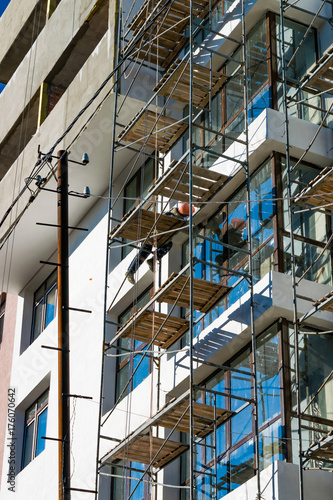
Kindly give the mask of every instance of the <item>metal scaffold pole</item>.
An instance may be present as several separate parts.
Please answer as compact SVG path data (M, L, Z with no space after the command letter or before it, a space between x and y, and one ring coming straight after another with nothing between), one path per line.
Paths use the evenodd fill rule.
M192 211L193 195L193 125L192 121L193 111L193 28L193 0L190 0L190 22L189 27L190 33L189 37L190 49L189 59L190 67L189 104L189 209L189 252L190 274L190 309L189 338L190 374L189 380L190 388L190 473L190 500L196 499L195 492L195 478L194 469L196 448L195 447L193 428L193 411L194 393L193 386L194 382L193 371L193 350L194 328L194 306L193 295L194 259L193 224L193 215Z
M295 259L295 250L293 216L293 205L291 183L292 185L291 174L290 149L289 138L289 121L287 101L287 67L285 53L284 22L284 1L280 0L281 46L282 70L283 92L283 101L285 117L286 156L287 182L288 212L290 227L291 253L292 294L293 298L293 316L294 338L295 373L296 391L297 418L298 424L298 447L299 469L299 496L300 500L304 500L303 472L302 463L303 460L302 451L301 407L300 392L299 350L297 301Z
M251 206L251 189L250 176L249 153L249 139L248 100L248 83L247 60L246 35L246 25L245 21L246 11L246 1L242 0L242 36L243 68L243 92L244 114L245 153L245 163L244 167L246 171L246 201L247 223L247 231L249 258L249 272L250 294L250 314L251 334L252 354L254 401L253 405L254 413L254 440L255 462L255 468L257 483L257 500L261 499L260 467L259 433L258 410L258 396L257 373L256 339L255 324L255 315L254 287L253 266L252 239Z
M114 76L115 81L113 86L114 92L113 119L113 123L111 143L112 145L111 152L110 165L109 194L107 208L107 213L108 221L107 226L106 249L105 277L104 298L104 303L103 305L104 315L102 353L100 396L98 431L96 457L96 465L95 488L96 491L95 498L97 500L99 489L99 460L101 436L101 426L103 411L103 394L105 362L105 347L107 324L107 307L108 283L110 256L109 237L112 219L111 218L113 187L113 181L115 158L116 119L117 115L118 92L120 73L119 61L121 32L121 13L119 7L119 0L115 0L115 32L114 55L114 66L118 68Z

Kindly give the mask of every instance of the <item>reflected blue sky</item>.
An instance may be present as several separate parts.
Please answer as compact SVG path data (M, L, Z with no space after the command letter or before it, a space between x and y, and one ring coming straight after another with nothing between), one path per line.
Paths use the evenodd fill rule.
M2 15L10 1L11 0L0 0L0 16Z
M0 0L0 17L1 17L6 8L10 1L11 0ZM0 94L5 86L4 84L0 83Z

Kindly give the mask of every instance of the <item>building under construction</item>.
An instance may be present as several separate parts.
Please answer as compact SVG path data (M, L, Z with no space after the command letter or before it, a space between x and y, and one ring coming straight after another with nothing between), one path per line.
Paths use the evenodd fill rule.
M0 429L1 499L44 500L218 500L331 500L333 485L333 242L333 0L25 0L10 0L0 20L0 116L0 364Z

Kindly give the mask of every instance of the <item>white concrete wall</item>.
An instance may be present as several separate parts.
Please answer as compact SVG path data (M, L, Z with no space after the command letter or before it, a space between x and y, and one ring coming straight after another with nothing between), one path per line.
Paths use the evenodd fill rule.
M89 233L77 232L70 235L70 307L92 310L92 314L70 311L70 365L71 373L70 390L72 394L91 396L94 400L72 399L71 404L73 433L71 437L73 457L72 466L72 487L94 489L99 399L103 337L104 307L104 293L107 216L107 202L103 200L97 203L81 222L81 226L89 229ZM24 416L25 411L34 400L39 397L46 388L50 387L47 428L47 437L57 437L58 416L57 411L57 351L42 349L41 345L57 346L57 319L55 318L34 342L22 352L21 338L24 327L23 321L28 315L26 309L30 309L32 304L22 296L19 301L17 318L11 386L16 389L17 399L17 436L16 447L18 472L20 467L23 436ZM58 472L57 443L47 440L45 450L16 476L16 499L57 499ZM26 291L27 295L35 290L52 268L44 266L43 271L32 280ZM12 498L12 493L6 489L6 477L7 469L5 463L2 471L3 485L0 495L1 500ZM80 499L82 494L73 492L72 496L73 500ZM29 332L31 322L26 327Z
M26 22L40 0L25 0L24 5L24 9L21 8L21 0L11 0L0 19L0 28L1 40L2 42L0 46L0 62L7 53Z
M298 466L294 464L284 462L276 461L260 473L261 491L263 500L297 500L300 498L299 487ZM319 498L322 500L331 500L332 496L333 480L333 476L330 472L319 470L312 470L308 471L304 471L304 500L316 500ZM257 500L257 479L254 477L224 497L227 500Z

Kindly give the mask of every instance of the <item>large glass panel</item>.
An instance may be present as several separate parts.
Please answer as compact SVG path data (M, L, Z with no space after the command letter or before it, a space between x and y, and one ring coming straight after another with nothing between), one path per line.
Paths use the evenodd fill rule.
M28 465L31 462L32 458L33 443L34 429L34 420L31 424L25 427L24 440L24 447L22 465L22 469Z
M129 379L130 373L130 363L128 362L119 370L118 370L116 378L116 398L118 401L118 399L122 393ZM129 392L129 388L128 386L122 397L128 396Z
M33 324L32 341L33 341L39 336L42 331L42 327L43 309L44 299L42 298L39 302L35 303L34 307L33 316Z
M287 97L293 98L294 102L289 102L288 112L288 116L300 118L319 125L322 119L322 112L316 108L321 108L321 101L320 96L303 91L296 92L296 88L292 86L287 86ZM277 82L277 108L281 113L284 109L283 90L283 86L281 82Z
M141 359L143 359L142 360L138 368L133 377L133 389L135 389L144 379L148 377L149 373L149 357L145 356L144 358L140 355L136 355L133 359L133 371L136 369Z
M55 283L52 288L46 295L46 307L45 324L45 328L47 327L49 323L53 320L55 316L56 306L56 298L57 288Z
M132 180L126 185L124 192L124 213L127 213L135 204L137 196L137 176L134 176Z
M234 247L247 250L247 233L246 222L247 218L246 199L246 193L245 188L241 188L238 192L230 201L228 207L228 217L227 236L228 234L227 242ZM243 252L239 252L235 249L228 249L229 268L235 268L247 255Z
M214 391L226 393L224 376L224 372L221 371L206 383L206 387ZM216 436L216 455L218 456L223 453L226 448L226 438L225 433L226 431L225 424L217 429ZM211 406L215 404L217 408L226 409L226 397L219 395L215 395L212 393L207 392L206 395L205 403ZM210 439L208 439L209 444L213 444L213 436L210 436ZM209 459L214 459L213 454ZM210 451L213 453L213 450ZM207 451L209 452L209 448Z
M275 269L274 244L274 240L273 238L253 256L253 274L254 278L261 279L268 273Z
M226 458L221 459L223 460L218 461L217 466L217 498L220 499L224 497L229 491L228 470L228 462Z
M235 452L230 453L230 482L231 490L233 490L250 479L254 476L254 444L252 439L251 439L234 451Z
M266 30L266 20L264 17L250 33L247 38L247 61L249 85L248 84L249 97L252 98L264 84L268 79L267 51Z
M283 440L284 436L283 431L280 420L278 420L264 430L259 434L259 442L260 464L261 471L276 460L284 460L283 449Z
M280 414L281 409L280 404L279 362L278 345L277 326L274 326L258 339L256 359L257 363L257 376L258 398L258 417L259 427Z
M205 147L215 138L216 133L220 132L222 126L221 119L221 94L219 93L212 99L211 106L211 112L206 112L205 115L204 125L205 129ZM216 147L216 143L213 143L212 148L218 152L221 151L221 146ZM220 141L221 139L220 137L216 140Z
M302 451L306 452L313 443L317 443L328 435L328 432L332 431L332 426L328 426L323 424L302 419L301 424L302 422ZM299 450L298 419L295 417L291 417L291 431L292 455L293 463L299 463ZM325 457L318 458L306 461L304 466L311 468L317 468L319 469L324 468L333 469L332 460L330 462L328 456L326 462Z
M45 448L45 439L41 438L46 436L47 417L48 409L46 408L38 417L37 439L36 446L36 456L38 456Z
M233 362L231 364L232 367L247 372L248 374L239 373L232 371L230 372L231 386L231 394L243 398L251 399L251 393L252 381L250 359L250 350L248 349ZM239 412L231 419L231 427L232 431L231 434L232 446L252 432L252 407L242 400L236 399L231 397L231 410Z
M310 66L316 62L316 53L314 29L310 29L301 46L300 44L303 39L305 34L308 30L308 27L285 18L284 25L285 57L288 69L287 70L287 77L295 80L300 81L307 71ZM282 75L282 57L281 28L280 17L276 15L276 20L278 64L278 71L281 77ZM299 45L300 47L289 66L289 63Z
M154 162L151 158L141 170L142 170L141 175L141 183L140 181L141 188L140 190L141 192L140 196L142 200L147 194L149 189L153 182L155 175L155 166Z
M112 478L112 498L117 499L128 498L131 494L136 486L138 486L135 492L131 498L135 500L142 500L150 498L149 492L150 492L149 476L145 475L139 485L137 484L141 478L146 466L143 464L131 462L126 464L120 461L119 465L112 468L112 473L115 477Z
M295 253L295 267L296 277L300 277L308 268L310 268L305 277L305 279L328 285L332 285L331 254L330 250L325 250L321 256L323 248L294 239L295 245L294 244ZM291 245L290 238L283 237L285 274L291 274Z
M306 212L295 213L293 218L294 234L322 242L326 241L327 237L326 220L325 214L314 210ZM291 175L291 197L296 196L303 188L308 186L309 182L315 178L319 173L321 171L310 166L300 164L294 169L295 162L291 161L292 170ZM285 159L282 160L283 168L283 195L285 199L284 204L284 220L285 230L290 232L290 224L288 210L288 189L287 170L285 164Z
M251 178L250 182L251 198L251 222L252 244L252 250L254 251L264 242L273 235L273 226L272 221L275 210L275 203L273 199L275 196L272 185L271 163L269 159Z
M331 372L333 368L332 354L333 350L333 339L332 335L323 335L305 334L299 333L299 355L300 377L301 411L311 402L311 403L305 414L328 419L333 419L333 377L328 381L318 394L316 393ZM294 330L290 326L290 358L292 374L291 381L293 410L296 410L296 395L295 362L294 335ZM312 330L306 327L306 331Z
M249 34L246 41L247 57L248 83L248 97L249 103L248 112L249 124L266 108L272 106L271 97L271 92L268 86L267 42L266 29L266 20L264 17ZM238 65L233 61L229 61L226 65L226 75L234 75L231 80L226 86L226 121L228 122L235 116L235 118L225 131L232 136L238 136L244 129L245 122L243 113L236 117L237 112L243 107L243 91L244 87L243 82L243 77L241 69L236 70ZM237 60L242 60L242 50L238 48L233 57ZM230 144L227 141L226 148Z

